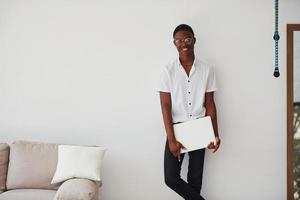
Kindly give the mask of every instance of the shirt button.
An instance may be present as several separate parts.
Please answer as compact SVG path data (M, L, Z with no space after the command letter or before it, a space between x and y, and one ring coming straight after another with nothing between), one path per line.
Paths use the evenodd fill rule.
M189 95L191 92L188 92Z
M192 117L192 115L189 116Z
M191 103L188 104L191 105Z
M188 80L188 83L190 83L190 80Z

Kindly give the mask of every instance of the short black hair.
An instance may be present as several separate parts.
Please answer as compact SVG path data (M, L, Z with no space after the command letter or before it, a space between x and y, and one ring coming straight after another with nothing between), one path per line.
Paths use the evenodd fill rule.
M193 30L189 25L185 24L182 24L178 25L175 29L173 33L173 38L174 38L176 33L180 31L189 31L194 37L194 33Z

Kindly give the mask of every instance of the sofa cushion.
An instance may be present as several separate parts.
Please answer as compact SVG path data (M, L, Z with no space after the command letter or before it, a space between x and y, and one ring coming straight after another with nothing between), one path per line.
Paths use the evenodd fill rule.
M59 145L58 150L58 162L55 174L52 180L52 183L57 183L73 178L84 178L96 181L101 181L100 173L102 164L102 160L106 149L102 147L92 146L65 145Z
M5 192L0 195L0 200L53 200L54 197L56 192L55 190L50 190L32 189L18 189L16 190L12 190Z
M6 188L6 183L7 169L8 165L9 151L9 145L5 143L0 143L0 191L4 191Z
M71 179L66 181L59 187L59 188L54 198L54 200L91 200L98 199L97 196L98 186L96 182L86 179Z
M58 150L57 149L58 145L54 144L36 142L20 141L16 141L10 145L10 159L8 168L7 179L7 189L57 189L58 185L55 184L51 185L51 181L55 172L56 167L57 163Z

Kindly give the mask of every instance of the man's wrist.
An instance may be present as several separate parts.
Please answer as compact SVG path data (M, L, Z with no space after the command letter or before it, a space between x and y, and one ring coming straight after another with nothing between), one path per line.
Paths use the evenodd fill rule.
M176 141L176 139L174 138L169 139L168 137L168 142L169 144L177 142Z

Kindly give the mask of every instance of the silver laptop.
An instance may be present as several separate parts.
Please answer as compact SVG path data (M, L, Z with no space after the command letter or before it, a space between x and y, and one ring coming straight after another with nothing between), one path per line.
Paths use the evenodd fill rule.
M183 123L175 124L173 126L176 139L178 141L185 147L185 149L181 149L181 153L192 151L199 149L206 148L209 144L211 142L215 142L215 139L214 132L210 116L206 116L206 117L201 118L184 122Z

